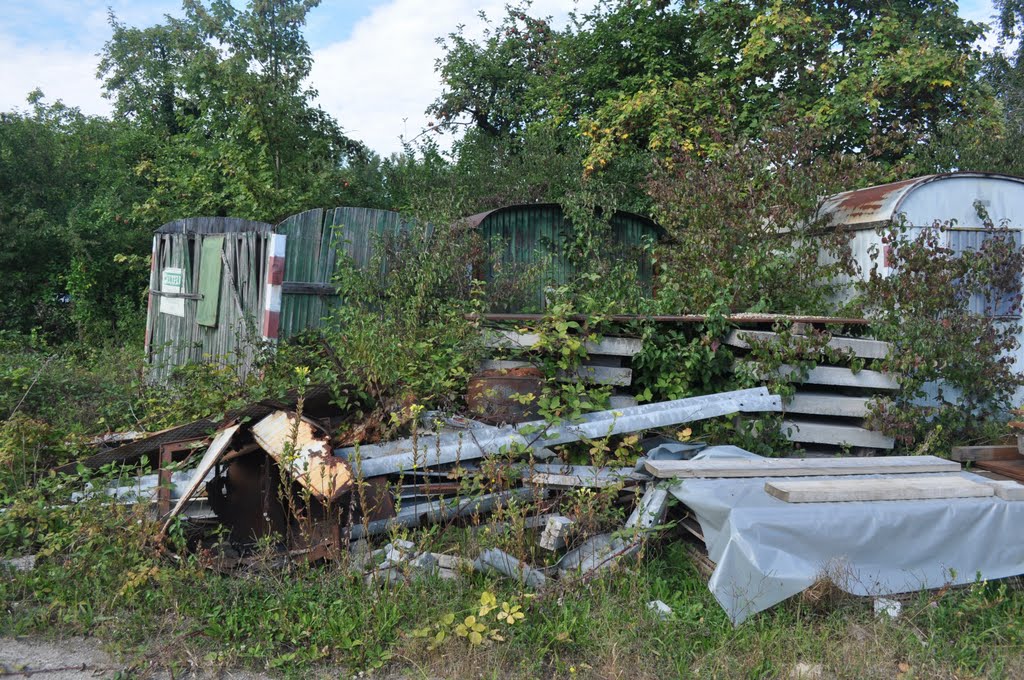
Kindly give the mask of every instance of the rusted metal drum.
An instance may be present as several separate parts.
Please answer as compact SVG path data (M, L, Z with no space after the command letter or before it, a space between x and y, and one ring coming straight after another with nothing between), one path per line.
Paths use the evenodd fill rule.
M527 367L511 369L489 370L477 373L469 381L467 393L467 402L470 412L470 417L492 424L515 423L536 419L538 415L537 399L540 395L543 385L543 374L539 369ZM525 404L516 398L532 394L534 398Z

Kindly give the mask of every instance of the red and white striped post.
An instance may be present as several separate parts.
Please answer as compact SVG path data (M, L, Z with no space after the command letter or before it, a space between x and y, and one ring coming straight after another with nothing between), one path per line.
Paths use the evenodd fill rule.
M285 269L286 236L282 234L271 234L270 239L267 263L267 275L264 292L264 303L262 333L264 340L275 341L279 338L281 305L282 299L282 287Z

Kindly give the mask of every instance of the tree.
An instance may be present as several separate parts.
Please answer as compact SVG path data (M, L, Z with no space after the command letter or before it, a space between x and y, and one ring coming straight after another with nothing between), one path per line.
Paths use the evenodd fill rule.
M824 134L820 142L827 151L868 152L891 167L950 121L971 117L991 103L991 92L976 81L983 61L973 46L985 27L959 18L956 4L948 0L902 0L881 4L859 0L782 2L774 0L667 3L661 0L606 0L561 31L553 31L545 21L528 17L525 7L516 7L478 43L460 33L449 35L450 47L439 67L446 89L433 107L443 125L464 124L504 135L519 134L538 120L551 121L584 136L591 148L585 167L595 173L638 153L671 154L672 145L709 149L706 125L724 103L736 119L711 123L719 130L739 126L750 136L784 110L811 117Z
M117 253L146 252L149 232L128 219L132 201L138 198L136 179L131 172L133 135L120 124L102 118L82 115L78 109L45 102L40 91L30 95L31 113L0 113L0 192L6 199L0 203L0 236L6 244L0 256L0 267L8 274L0 301L0 328L23 331L36 327L62 336L96 323L108 334L117 309L137 311L140 302L141 276L113 259Z
M210 214L273 220L309 207L340 202L344 187L339 170L351 158L366 155L365 147L344 135L333 118L311 103L317 92L303 85L311 65L310 50L301 32L308 12L319 3L315 0L253 0L241 11L226 0L214 0L208 6L197 0L184 0L184 19L167 18L166 23L143 29L127 27L110 15L114 34L105 47L99 71L118 114L129 118L151 137L150 147L136 170L153 186L149 197L138 208L138 215L157 223L185 215Z

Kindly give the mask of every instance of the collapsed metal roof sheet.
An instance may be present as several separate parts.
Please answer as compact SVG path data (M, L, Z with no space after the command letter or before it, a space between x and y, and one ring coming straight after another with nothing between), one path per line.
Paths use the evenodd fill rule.
M826 217L830 226L865 226L890 221L901 212L901 205L911 193L922 186L932 182L965 177L998 179L1024 183L1024 179L1012 176L993 173L961 172L927 175L891 183L840 193L825 199L819 210L819 217Z

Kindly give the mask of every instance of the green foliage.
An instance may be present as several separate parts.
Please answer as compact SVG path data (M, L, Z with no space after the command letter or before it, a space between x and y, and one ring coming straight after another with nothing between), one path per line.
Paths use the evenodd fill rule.
M958 253L947 247L944 224L912 231L902 224L881 229L884 250L871 253L874 263L869 280L861 286L861 304L879 338L892 342L894 348L882 366L901 377L901 389L891 404L880 404L875 417L881 426L906 443L928 441L932 447L950 441L971 441L987 435L986 421L1004 417L1015 391L1024 385L1024 379L1014 366L1011 354L1017 347L1021 295L1020 273L1024 264L1024 254L1008 230L990 225L991 232L979 249ZM936 406L920 406L926 396L935 399ZM971 309L972 302L981 307L976 312Z
M654 324L644 324L642 332L643 350L632 359L633 383L638 391L638 401L664 401L729 390L733 372L733 352L720 342L729 331L720 306L710 309L707 321L694 327L691 331L678 330Z
M479 310L480 290L467 275L467 266L478 247L473 233L461 225L442 220L435 224L422 220L412 221L398 233L384 235L377 241L371 265L363 271L347 258L339 262L336 278L342 303L332 313L322 331L333 365L324 365L324 373L314 373L314 379L357 386L371 407L393 412L412 403L450 409L460 401L477 360L478 330L465 316Z
M168 18L166 23L143 29L128 27L111 15L112 37L103 50L99 73L119 115L133 120L146 135L147 145L134 170L150 186L147 198L136 207L135 214L155 225L186 215L226 215L254 219L273 220L315 205L341 204L340 164L350 156L366 153L362 146L343 135L333 119L311 103L316 93L304 84L311 66L310 50L301 32L308 12L319 3L311 0L253 0L242 10L223 0L206 3L185 0L183 19Z
M790 313L826 312L833 306L834 278L853 271L845 234L837 230L822 231L822 220L815 218L820 198L862 181L866 166L852 156L822 156L818 151L819 134L802 119L782 119L762 129L756 138L745 137L738 130L715 136L718 152L706 155L677 148L647 187L656 204L655 215L669 233L671 241L657 250L658 278L658 308L664 313L699 313L716 305L731 311Z

